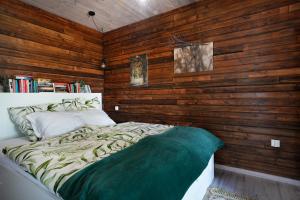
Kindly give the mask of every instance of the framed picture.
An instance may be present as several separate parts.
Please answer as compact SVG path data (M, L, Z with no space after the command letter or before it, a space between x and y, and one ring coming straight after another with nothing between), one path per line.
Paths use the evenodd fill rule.
M209 43L193 45L188 46L174 49L174 72L175 74L186 73L196 72L209 71L213 70L213 42L209 42Z
M140 55L133 57L130 58L130 85L135 86L147 86L148 84L148 64L147 55L145 54L141 55Z

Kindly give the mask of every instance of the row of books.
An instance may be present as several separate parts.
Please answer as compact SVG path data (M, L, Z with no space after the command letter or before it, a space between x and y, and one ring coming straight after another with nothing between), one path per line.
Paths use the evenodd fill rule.
M53 82L49 79L45 79L37 78L39 79L34 79L30 76L23 76L19 75L21 76L15 76L15 78L13 79L8 79L10 91L12 93L30 93L47 92L68 93L91 93L91 89L89 85L84 85L77 82L75 83L61 83Z
M37 81L35 80L16 79L9 79L9 84L10 92L23 93L36 93L38 92L37 88Z

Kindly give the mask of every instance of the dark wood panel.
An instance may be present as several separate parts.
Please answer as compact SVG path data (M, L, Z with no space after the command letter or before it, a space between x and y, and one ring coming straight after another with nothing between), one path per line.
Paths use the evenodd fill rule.
M104 103L105 109L117 122L134 121L193 126L206 128L225 141L225 148L215 155L217 163L259 171L292 178L300 179L299 147L300 143L300 64L299 60L300 52L300 2L292 0L257 0L233 1L235 0L215 1L208 0L196 3L104 34L104 55L108 62L109 70L105 71L105 84ZM181 36L184 40L191 41L214 42L214 71L191 74L173 74L173 52L174 44L169 40L173 34ZM129 82L129 57L147 52L149 60L149 83L147 87L130 87ZM281 148L277 149L270 146L270 139L281 139ZM120 111L114 111L114 105L120 106Z
M0 69L1 75L5 74L11 76L20 74L31 75L37 78L50 78L56 81L72 82L77 80L83 80L92 85L93 92L102 92L104 83L104 72L100 67L103 51L102 33L72 22L16 0L0 0Z

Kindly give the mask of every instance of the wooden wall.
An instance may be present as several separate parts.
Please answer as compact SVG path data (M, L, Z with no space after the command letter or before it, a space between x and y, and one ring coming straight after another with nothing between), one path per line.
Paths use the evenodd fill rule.
M206 128L225 141L226 147L216 155L216 163L243 168L296 179L300 179L300 42L300 5L299 1L279 0L275 1L271 0L206 0L109 32L104 35L104 55L108 62L109 69L105 73L105 92L104 101L105 109L117 122L130 121L137 121L170 124L187 125ZM214 42L214 71L195 74L173 75L173 45L170 41L170 37L175 34L179 35L187 41ZM147 52L149 59L149 87L129 87L129 57ZM281 139L281 148L277 149L270 147L270 138ZM113 111L115 104L120 106L120 112Z
M50 78L55 81L71 82L77 80L82 80L91 85L94 92L99 92L103 91L103 71L99 68L102 58L102 34L91 29L59 17L39 9L15 0L0 0L0 75L14 75L18 74L31 75L42 78Z

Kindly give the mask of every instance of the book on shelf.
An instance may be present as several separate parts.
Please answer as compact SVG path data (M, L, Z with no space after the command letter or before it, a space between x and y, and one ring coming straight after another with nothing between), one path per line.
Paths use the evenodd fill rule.
M37 80L38 88L38 92L55 92L54 84L51 79L46 79L38 78Z
M67 87L68 84L66 83L59 83L55 82L54 85L54 89L56 93L67 93L68 92Z
M38 85L44 86L51 85L52 84L52 80L51 79L47 79L39 78L37 79Z
M84 85L84 90L85 92L83 93L91 93L91 90L90 85Z
M38 87L38 91L39 93L46 92L53 92L51 93L55 92L54 87L52 86L40 86Z
M18 75L17 76L16 74L15 79L22 80L32 80L33 79L32 76Z
M14 92L14 80L12 79L8 79L9 88L9 92L12 93Z

